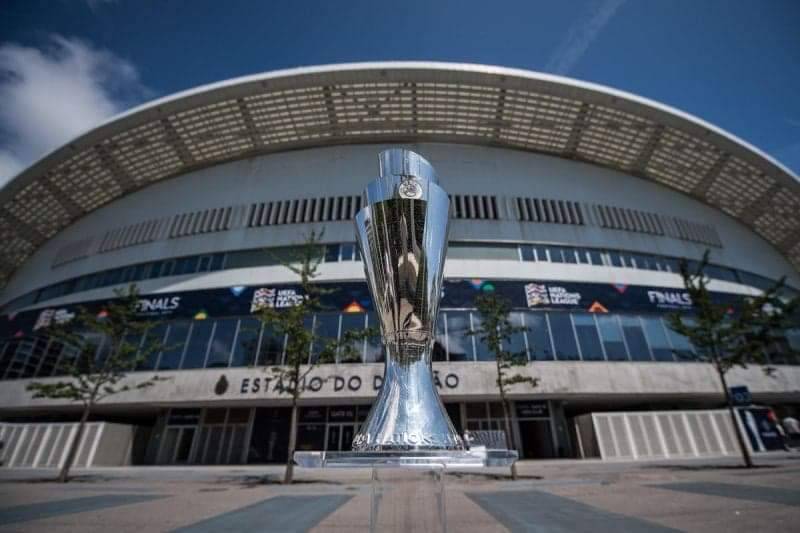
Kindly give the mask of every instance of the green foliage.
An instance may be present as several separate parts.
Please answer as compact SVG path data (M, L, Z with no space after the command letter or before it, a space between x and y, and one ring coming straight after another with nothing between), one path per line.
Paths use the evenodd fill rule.
M745 367L749 363L766 364L765 351L782 338L786 329L797 325L797 313L800 308L800 297L788 299L783 295L784 278L759 295L746 298L735 308L713 303L707 285L709 280L704 274L710 253L706 251L702 260L691 270L686 261L681 261L680 272L687 292L691 298L694 314L690 317L680 313L670 314L667 318L670 328L689 339L697 349L699 358L715 365L718 371L723 374L735 366Z
M360 355L356 347L357 343L377 334L373 328L346 331L341 340L332 340L319 335L315 328L308 327L309 322L315 313L326 310L321 301L322 296L333 293L335 289L326 288L312 282L319 274L319 266L323 258L324 246L320 243L324 233L313 231L306 236L304 245L295 249L289 254L278 258L283 265L298 276L302 297L295 305L279 309L264 306L256 312L256 318L278 336L287 338L284 364L271 366L269 370L275 379L283 383L281 393L290 394L295 400L302 395L306 376L319 364L359 360ZM311 346L322 346L318 351L315 347L315 356L311 356Z
M467 332L484 343L495 357L497 368L497 383L501 396L505 396L507 388L513 385L525 383L535 388L538 384L539 379L515 373L511 373L514 367L526 366L528 362L526 351L513 352L505 348L511 344L512 335L528 330L521 326L514 326L509 319L511 305L509 301L493 293L479 295L476 299L476 305L480 318L480 324L478 328Z
M115 291L116 299L108 302L101 313L90 312L81 306L72 320L51 326L45 331L50 337L76 355L72 359L59 363L59 369L68 379L51 382L32 382L26 387L37 398L67 399L80 402L89 407L105 398L125 391L150 387L161 378L154 376L137 382L120 384L128 373L151 356L164 348L163 344L148 337L143 346L131 343L129 339L139 338L154 325L150 322L137 320L138 291L132 284L128 289ZM95 354L97 348L92 339L105 338L108 348L101 353Z

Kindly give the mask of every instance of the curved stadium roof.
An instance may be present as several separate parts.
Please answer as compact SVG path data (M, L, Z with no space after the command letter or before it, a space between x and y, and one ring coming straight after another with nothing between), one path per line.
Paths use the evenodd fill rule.
M649 100L594 84L522 70L477 65L423 62L376 62L291 69L235 79L190 90L143 105L117 117L57 149L11 180L0 192L0 284L5 284L13 273L40 245L77 219L122 196L169 177L232 160L294 149L357 143L420 142L424 141L466 143L523 150L592 163L660 183L725 211L769 241L800 270L800 178L751 145L699 119Z

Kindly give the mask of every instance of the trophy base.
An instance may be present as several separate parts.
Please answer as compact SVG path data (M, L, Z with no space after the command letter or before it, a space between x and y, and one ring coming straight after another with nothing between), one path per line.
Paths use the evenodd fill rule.
M511 466L518 458L518 453L514 450L485 449L481 446L468 450L427 450L360 452L299 451L294 454L294 462L304 468L406 468L438 466L447 468L458 467L498 467Z
M443 533L447 531L447 518L445 506L445 476L447 468L482 467L502 467L512 465L518 458L518 453L513 450L486 449L482 447L476 447L469 450L416 450L406 451L350 452L300 451L294 453L294 462L303 468L371 468L370 532L398 532L423 531L427 533Z

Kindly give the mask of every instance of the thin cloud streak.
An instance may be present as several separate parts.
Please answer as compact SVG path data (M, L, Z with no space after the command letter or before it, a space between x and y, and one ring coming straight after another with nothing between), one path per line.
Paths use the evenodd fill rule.
M558 46L546 65L544 71L563 75L568 74L587 51L592 43L609 22L620 7L624 4L625 0L603 0L587 17L583 17L570 28L565 38Z
M48 152L132 105L150 96L151 92L140 81L137 69L130 63L108 51L96 48L84 41L53 35L42 49L7 43L0 45L0 123L0 187L35 160Z

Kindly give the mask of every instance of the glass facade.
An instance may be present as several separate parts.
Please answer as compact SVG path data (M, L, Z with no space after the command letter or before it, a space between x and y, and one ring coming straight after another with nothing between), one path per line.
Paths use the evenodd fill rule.
M526 328L513 336L507 349L532 361L691 361L698 359L688 339L671 330L663 317L656 315L578 312L574 311L514 311L510 318L514 324ZM125 341L140 346L155 342L163 343L163 349L152 353L136 370L165 370L237 367L280 363L284 356L285 339L275 334L251 316L188 321L178 320L161 322L141 337L132 337ZM75 358L74 350L42 337L35 336L4 341L0 345L0 375L4 379L12 379L60 375L60 364ZM468 334L479 325L479 314L468 310L442 310L439 318L434 353L434 361L491 361L494 357L477 337ZM330 340L341 339L346 331L377 325L373 314L333 312L316 314L312 319L319 334ZM383 352L379 339L372 338L357 342L351 347L356 359L349 359L338 353L337 362L383 362ZM798 364L788 351L776 347L772 362ZM104 338L91 339L94 352L88 357L100 357L108 347ZM787 337L787 346L800 343L800 335L792 330ZM308 358L316 357L322 348L311 345Z

